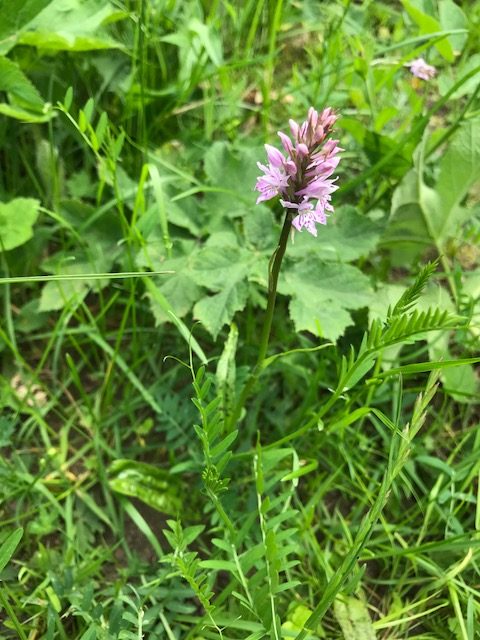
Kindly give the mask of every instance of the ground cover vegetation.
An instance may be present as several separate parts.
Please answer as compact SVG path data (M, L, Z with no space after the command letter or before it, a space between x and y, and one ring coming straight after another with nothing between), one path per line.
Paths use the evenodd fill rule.
M204 639L474 639L480 637L480 400L477 369L480 326L480 3L476 0L363 0L1 0L0 5L0 230L2 319L0 325L0 639ZM339 115L331 134L343 151L329 183L334 213L316 227L297 216L292 237L280 233L286 214L278 198L259 200L254 188L266 157L264 142L283 150L276 132L306 119L309 107ZM278 291L268 344L269 278L278 266ZM286 255L269 261L282 236Z

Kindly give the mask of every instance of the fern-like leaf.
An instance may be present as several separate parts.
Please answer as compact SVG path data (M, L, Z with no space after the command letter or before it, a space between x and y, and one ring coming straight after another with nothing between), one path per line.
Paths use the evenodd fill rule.
M401 315L409 312L416 303L426 285L438 267L439 259L437 259L428 263L421 269L411 286L407 288L395 305L393 310L389 310L388 317L389 318Z

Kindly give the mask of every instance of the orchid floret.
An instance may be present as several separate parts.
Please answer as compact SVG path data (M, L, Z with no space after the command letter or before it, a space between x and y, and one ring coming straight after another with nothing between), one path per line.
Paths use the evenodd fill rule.
M282 206L288 210L296 210L297 214L291 218L292 227L300 232L305 229L313 235L317 236L316 224L326 225L327 219L327 212L334 212L331 202L331 194L337 190L336 178L331 178L340 161L339 153L343 150L335 139L327 139L338 117L330 107L325 109L320 113L310 106L305 122L300 124L291 119L289 123L293 140L283 132L278 132L286 156L278 149L270 145L265 145L269 165L257 164L264 174L258 178L255 189L260 192L257 203L269 200L279 195Z

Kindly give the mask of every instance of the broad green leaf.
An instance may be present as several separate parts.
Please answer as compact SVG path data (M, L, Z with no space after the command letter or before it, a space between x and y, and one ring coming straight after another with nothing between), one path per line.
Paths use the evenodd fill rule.
M242 276L242 279L237 281L228 279L226 285L222 291L216 294L203 298L194 306L194 316L199 319L215 339L223 326L229 323L237 311L241 311L246 305L248 290L247 284Z
M432 241L420 204L419 187L419 179L417 171L413 169L405 176L394 192L392 199L391 214L388 226L384 234L383 241L390 249L394 266L403 266L412 262L431 245Z
M417 24L421 35L437 33L442 31L442 26L438 20L419 9L416 5L416 3L410 0L402 0L403 5L412 19ZM446 37L434 43L434 45L440 54L449 62L453 62L455 57L450 42L447 37Z
M20 246L33 237L33 226L38 217L40 203L38 200L30 198L17 198L7 203L0 203L0 250L10 250Z
M249 201L255 202L257 194L252 190L259 171L255 161L265 159L265 151L261 148L248 146L237 148L224 141L218 141L209 147L204 157L205 171L210 183L237 191L245 191L245 198Z
M468 29L468 23L467 18L461 7L452 0L439 0L439 11L441 27L445 30ZM459 33L448 36L449 41L455 54L460 54L468 38L468 34L467 32L463 34Z
M175 515L179 512L181 505L179 494L178 480L167 471L150 464L123 459L113 461L108 470L108 480L110 488L117 493L138 498L158 511Z
M280 233L280 227L276 224L271 210L267 207L260 204L253 209L246 211L243 221L243 227L246 240L249 245L258 249L272 251L278 241Z
M171 308L177 317L182 318L192 309L193 304L201 298L203 293L201 287L194 281L191 268L189 261L187 256L167 260L162 263L162 269L175 271L173 274L167 274L163 277L154 285L168 301ZM164 305L160 304L153 294L149 295L152 312L155 318L157 325L166 322L172 322L172 318L169 312L165 310Z
M409 170L412 164L412 154L414 147L413 142L399 148L398 141L392 137L372 131L367 130L363 142L363 147L366 154L372 165L376 163L383 157L389 153L397 151L383 171L383 175L399 179Z
M144 279L151 305L152 312L158 324L163 321L167 320L175 324L179 332L192 350L198 357L203 364L207 364L208 360L205 354L187 326L182 321L175 312L174 308L160 287L154 284L148 277ZM186 293L179 288L178 293L181 295ZM175 297L177 293L175 290L171 297ZM177 289L180 283L176 281Z
M427 186L423 180L423 166L419 166L408 173L394 192L392 200L392 214L383 241L391 247L392 259L395 265L404 265L412 262L431 245L435 244L438 250L442 250L449 238L457 234L460 227L470 214L461 204L470 189L480 178L480 120L476 118L466 122L459 128L441 161L436 187Z
M118 218L114 212L107 214L96 220L94 224L89 224L90 219L95 216L95 209L78 201L65 200L61 202L61 215L64 223L72 229L77 230L81 233L85 249L54 254L42 263L43 270L51 274L69 276L81 276L91 274L107 274L111 272L115 260L121 251L118 241L121 236L121 229ZM93 278L83 278L75 280L55 281L48 282L42 290L40 305L40 311L49 311L61 309L67 302L77 304L85 297L90 290L98 291L105 287L109 281L108 277L103 279Z
M10 560L14 553L23 535L23 528L18 528L9 535L3 542L0 546L0 573Z
M291 268L286 270L280 291L293 296L290 305L290 314L293 320L297 331L305 330L330 340L336 340L353 321L347 310L368 306L372 299L372 291L369 280L363 273L356 268L348 264L323 262L317 257L311 256L306 259L297 263Z
M43 263L42 268L53 273L72 276L95 273L109 273L115 257L115 252L106 250L109 246L102 243L94 244L93 242L86 252L80 252L74 261L69 256L59 252ZM98 291L102 289L109 283L109 279L81 279L49 281L42 290L40 299L39 312L52 311L61 309L67 304L79 304L91 289Z
M465 121L455 135L451 144L442 159L440 165L440 171L437 183L438 202L435 203L436 210L431 212L432 224L437 238L444 240L454 231L458 218L455 214L458 210L457 208L470 189L480 178L480 118Z
M480 53L475 53L468 57L462 64L457 67L455 76L444 74L440 75L438 79L438 84L440 92L443 97L446 93L451 89L455 82L460 77L466 76L467 74L480 66ZM477 88L480 82L480 71L478 71L458 88L452 95L450 99L454 100L458 99L466 95L471 95Z
M15 45L18 34L32 19L50 4L53 0L16 0L0 0L0 54L5 54Z
M24 123L40 123L47 122L50 120L56 115L54 111L50 109L43 114L26 110L17 106L5 103L0 103L0 114L20 121Z
M464 273L464 280L462 289L464 294L466 294L471 300L473 304L473 316L470 329L475 336L480 337L480 269L478 269Z
M331 215L326 226L319 229L319 234L317 238L305 232L295 235L294 242L287 250L289 256L296 256L301 257L308 253L315 254L323 259L346 262L355 260L363 256L367 256L377 245L381 231L381 227L366 216L358 213L353 207L348 206L336 209L335 213Z
M84 632L80 638L80 640L96 640L98 632L98 628L95 626L91 626Z
M222 63L222 59L221 40L217 31L212 29L194 17L188 24L188 28L190 32L195 33L203 46L208 56L214 65L218 68Z
M345 640L376 640L376 634L366 604L361 600L357 598L349 596L336 597L334 604L334 610L335 616L342 630Z
M247 279L250 271L256 259L256 255L252 252L235 246L215 246L213 238L211 243L209 244L197 254L193 263L192 275L196 283L209 289L215 293L201 299L194 307L194 316L200 320L215 339L223 326L231 321L235 313L243 309L247 301L248 289Z
M4 91L14 97L19 105L33 110L42 110L44 106L44 102L38 91L17 65L6 57L0 57L0 91Z
M217 141L206 152L204 160L206 175L210 184L218 189L218 191L207 191L204 196L203 207L210 219L209 232L215 231L220 228L222 218L256 216L255 193L253 189L259 171L256 162L264 156L265 152L253 147L234 148L229 143Z
M376 287L374 296L369 306L369 321L371 322L376 319L384 321L386 320L389 307L393 308L396 303L405 291L406 285L396 284L387 284L379 283Z
M96 49L115 48L121 46L106 33L102 25L108 20L123 17L123 14L116 13L112 4L104 0L85 0L81 2L74 0L57 0L50 4L29 23L28 28L21 33L18 39L19 43L52 50L87 51Z
M290 638L295 638L298 633L303 629L312 612L309 608L302 604L297 604L293 607L290 607L287 616L287 620L282 625L282 630L285 634L281 637ZM325 632L323 629L321 624L319 623L315 631L315 635L309 634L309 640L319 640L327 637Z
M480 402L480 391L478 378L472 365L470 363L457 366L449 366L441 369L441 378L444 389L456 402L471 404ZM450 351L449 344L449 336L448 332L444 332L439 335L434 336L428 336L429 356L434 361L440 360L440 366L442 361L450 361L453 357Z
M68 304L74 304L75 307L83 300L88 293L89 289L89 285L87 281L81 280L68 280L63 282L49 282L43 287L40 299L39 310L41 312L55 311L61 309ZM68 274L88 272L88 265L82 263L76 265L73 269L70 265L67 269Z

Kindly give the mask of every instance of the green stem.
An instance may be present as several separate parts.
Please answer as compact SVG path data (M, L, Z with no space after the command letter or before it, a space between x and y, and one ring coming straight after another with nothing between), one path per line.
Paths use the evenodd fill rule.
M22 640L27 640L27 637L25 633L22 628L22 626L17 617L14 610L11 606L3 589L4 588L0 588L0 604L4 609L8 616L9 616L13 626L18 634L18 637Z
M236 404L230 419L230 428L233 429L239 418L243 407L257 381L262 370L269 343L276 299L278 279L283 258L285 253L291 225L290 216L288 212L286 212L282 229L277 246L270 260L269 267L268 290L268 298L267 305L260 343L258 355L256 364L243 389L239 399Z
M357 563L359 555L368 540L373 529L387 501L388 496L393 480L393 476L387 472L381 485L375 501L372 507L362 522L352 545L348 553L323 592L321 600L305 623L303 628L295 638L295 640L304 640L310 631L314 630L323 617L350 576Z
M283 226L277 247L271 258L270 262L268 288L268 299L266 313L261 338L259 352L257 360L256 369L260 370L267 352L270 336L276 299L278 279L283 258L285 253L291 225L289 213L286 213Z

